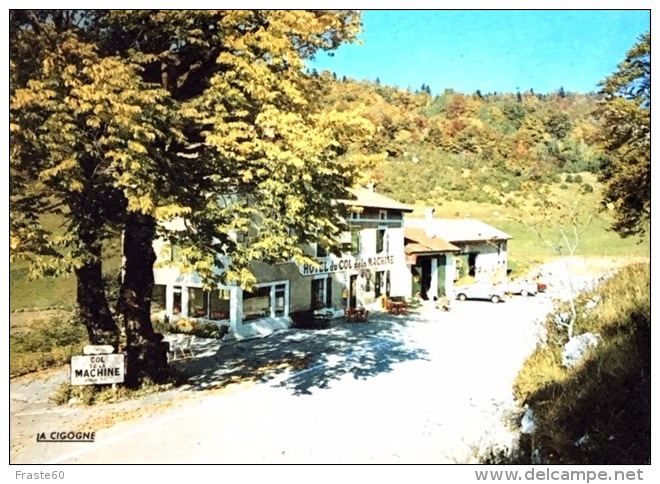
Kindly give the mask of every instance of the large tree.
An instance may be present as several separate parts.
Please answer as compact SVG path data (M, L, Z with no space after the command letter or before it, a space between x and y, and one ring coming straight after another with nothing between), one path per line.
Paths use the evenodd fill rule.
M599 109L599 114L602 121L602 143L609 156L609 162L604 169L601 179L605 184L604 203L615 209L615 219L612 228L622 236L640 235L646 232L650 221L651 199L650 116L650 31L641 36L614 73L603 81L601 87L606 99Z
M12 180L11 187L13 254L29 254L38 267L51 260L59 272L74 269L81 282L80 267L91 266L95 281L100 279L102 242L114 228L123 231L124 276L120 293L120 307L126 326L130 383L136 384L144 375L157 379L166 365L162 336L155 333L148 318L155 257L151 244L156 236L166 236L182 246L185 262L211 282L218 279L217 266L226 266L222 276L248 286L253 280L248 268L253 260L305 259L299 244L317 237L328 246L344 226L332 201L343 196L356 177L355 164L340 162L347 140L369 134L369 124L348 115L320 110L302 63L320 49L330 49L353 39L359 28L359 16L353 11L242 11L26 12L13 13L11 83ZM92 337L100 323L90 306L107 308L102 285L94 282L94 304L78 292L78 303ZM39 227L39 215L57 210L67 217L66 232L59 239ZM185 230L165 230L176 219ZM109 320L103 338L114 332ZM23 63L21 54L38 58Z

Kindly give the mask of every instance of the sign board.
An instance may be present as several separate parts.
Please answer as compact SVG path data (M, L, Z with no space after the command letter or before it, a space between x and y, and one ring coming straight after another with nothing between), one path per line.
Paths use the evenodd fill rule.
M112 345L86 345L83 349L83 354L86 355L109 354L113 353L114 349Z
M124 381L125 373L124 354L103 354L101 355L94 355L72 356L71 361L71 385L77 385L108 384L121 383Z
M325 259L316 258L317 266L307 264L297 265L302 276L332 273L342 271L358 271L366 269L379 268L384 269L394 264L395 260L394 256L390 255L381 256L356 258L352 256L347 256L342 258L338 258L334 255L330 255Z

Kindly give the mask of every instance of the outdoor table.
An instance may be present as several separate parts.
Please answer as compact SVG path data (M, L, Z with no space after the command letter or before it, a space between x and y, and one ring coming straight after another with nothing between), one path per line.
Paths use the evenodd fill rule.
M345 311L346 321L367 321L368 311L364 308L346 308Z
M407 311L408 307L406 302L402 301L389 301L388 304L388 312L392 314L403 314L407 313Z

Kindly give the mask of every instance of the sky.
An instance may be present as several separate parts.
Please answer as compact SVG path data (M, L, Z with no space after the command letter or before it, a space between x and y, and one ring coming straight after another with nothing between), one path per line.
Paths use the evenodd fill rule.
M562 86L566 92L585 92L598 91L598 83L614 71L641 34L650 29L651 15L647 10L365 10L362 17L361 45L344 44L330 56L322 51L309 66L319 71L326 70L357 80L379 80L383 84L416 90L424 84L430 86L433 94L442 93L446 88L465 93L513 92L532 89L537 93L555 92Z

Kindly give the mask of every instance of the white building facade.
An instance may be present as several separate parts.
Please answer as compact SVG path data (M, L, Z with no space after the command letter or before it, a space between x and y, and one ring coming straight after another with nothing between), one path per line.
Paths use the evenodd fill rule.
M447 269L454 272L450 274L454 280L468 276L480 282L502 282L506 280L508 259L508 242L511 236L484 222L470 218L458 219L433 218L433 211L428 210L425 218L406 218L406 228L422 230L427 237L442 239L459 249L453 255L453 269Z
M257 262L250 267L258 282L250 292L235 285L219 286L211 291L205 291L200 277L194 273L185 273L173 264L176 256L163 241L157 241L154 247L160 259L154 271L155 284L153 302L156 316L175 320L179 318L196 318L228 325L232 333L239 338L268 334L274 330L289 327L296 316L322 309L341 317L345 308L365 307L372 310L380 308L383 296L409 296L409 278L403 277L408 272L404 249L404 213L411 212L412 208L368 189L360 188L351 190L351 199L340 201L351 207L350 230L342 236L342 255L326 254L314 244L304 248L307 254L315 260L316 264L300 265L290 262L273 265Z

